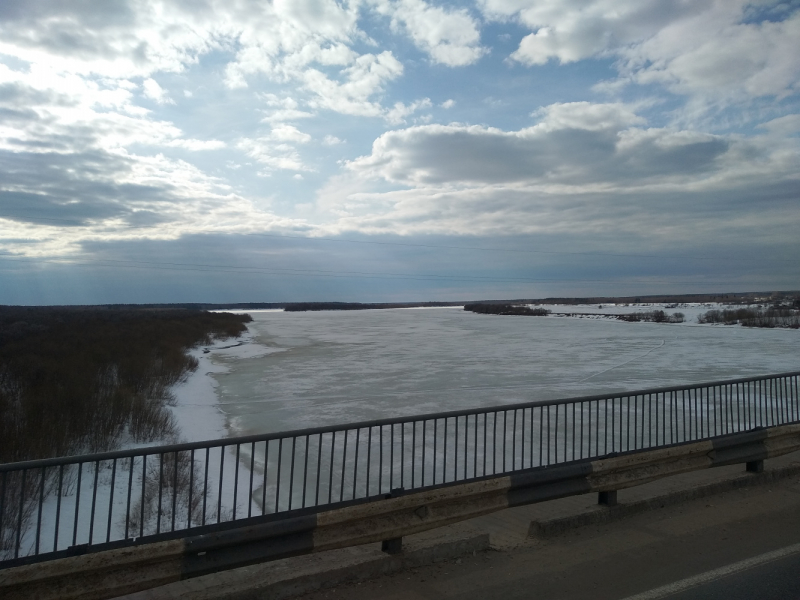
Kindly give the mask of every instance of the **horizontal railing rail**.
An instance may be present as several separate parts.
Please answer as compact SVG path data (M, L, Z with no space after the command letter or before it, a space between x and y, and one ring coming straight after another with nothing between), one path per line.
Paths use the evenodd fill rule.
M401 490L422 490L633 451L688 443L745 431L800 422L799 371L766 376L509 405L484 409L461 410L211 441L158 446L0 465L0 568L149 541L157 541L227 529L383 498Z

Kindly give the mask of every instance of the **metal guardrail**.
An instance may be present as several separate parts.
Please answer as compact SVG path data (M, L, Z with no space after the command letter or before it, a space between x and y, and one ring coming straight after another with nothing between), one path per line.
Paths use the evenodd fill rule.
M755 429L800 422L800 371L760 377L504 406L491 409L456 411L278 433L0 465L0 568L152 541L166 540L257 524L383 498L399 490L422 490L633 451L682 444Z

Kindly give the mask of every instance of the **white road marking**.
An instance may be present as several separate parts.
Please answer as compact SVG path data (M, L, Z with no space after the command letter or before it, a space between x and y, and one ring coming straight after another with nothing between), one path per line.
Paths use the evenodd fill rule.
M628 597L622 600L657 600L712 581L800 552L800 543L793 545L719 568L685 579L671 583L661 587Z

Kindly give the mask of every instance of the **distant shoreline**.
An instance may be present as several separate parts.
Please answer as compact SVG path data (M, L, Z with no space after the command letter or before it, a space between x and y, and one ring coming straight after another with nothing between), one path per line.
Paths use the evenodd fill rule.
M374 303L322 301L294 302L274 302L182 303L118 304L91 305L94 309L121 310L135 308L144 309L225 310L262 310L266 309L295 311L312 310L366 310L398 308L449 307L461 306L468 304L537 304L553 305L632 304L675 304L698 303L747 304L769 303L787 299L800 299L800 290L781 291L772 290L766 291L688 294L666 294L611 297L590 296L584 297L559 297L504 299L464 299L457 301L378 302ZM84 309L89 306L71 305L67 306L52 306L49 308L70 309Z

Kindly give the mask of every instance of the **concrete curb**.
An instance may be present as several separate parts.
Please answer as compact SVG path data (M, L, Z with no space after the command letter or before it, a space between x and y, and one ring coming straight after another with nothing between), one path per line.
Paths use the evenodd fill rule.
M433 546L421 548L393 556L384 555L366 562L337 569L333 571L326 571L295 577L289 580L281 581L245 593L226 596L213 596L222 600L249 600L256 598L280 600L293 597L323 588L333 587L355 581L366 580L412 568L454 559L469 553L487 550L490 548L489 534L479 534L471 537L441 542Z
M796 464L768 470L761 473L748 473L729 479L652 497L642 500L606 507L597 506L597 508L567 516L531 521L528 536L543 539L556 536L576 528L613 522L651 510L662 508L740 488L767 484L800 474L800 464Z
M208 575L125 596L117 600L255 600L260 599L283 600L326 588L331 589L344 584L360 581L457 558L466 554L493 549L489 535L469 521L405 538L402 554L390 555L381 552L379 543L295 557ZM530 521L528 537L547 539L580 527L609 523L649 511L737 489L768 484L800 474L800 463L767 469L761 473L749 473L609 507L599 507L580 510L571 515Z
M259 599L280 600L291 598L323 588L331 588L348 583L370 579L404 570L454 559L464 555L490 549L490 535L469 529L458 528L446 534L426 539L410 540L401 554L388 555L376 544L284 559L268 563L208 575L121 597L116 600L255 600Z

